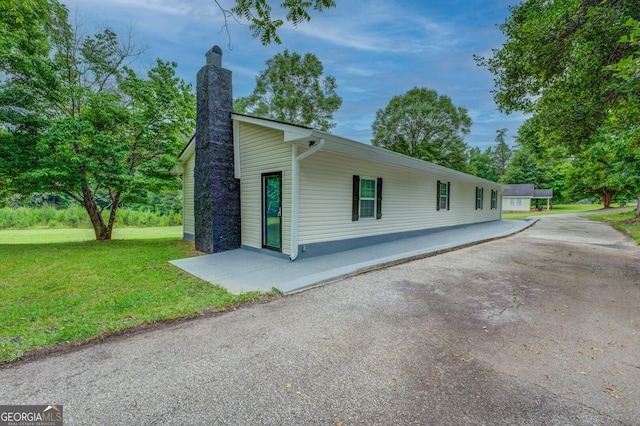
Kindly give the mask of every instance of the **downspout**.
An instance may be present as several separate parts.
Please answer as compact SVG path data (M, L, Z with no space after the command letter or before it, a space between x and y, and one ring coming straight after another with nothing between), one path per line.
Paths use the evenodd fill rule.
M293 261L297 258L299 253L298 236L299 208L299 166L301 161L319 151L325 145L325 141L322 137L317 144L312 145L312 147L300 155L295 156L292 166L292 203L291 238L291 251L290 260ZM294 155L296 154L296 150L294 148Z

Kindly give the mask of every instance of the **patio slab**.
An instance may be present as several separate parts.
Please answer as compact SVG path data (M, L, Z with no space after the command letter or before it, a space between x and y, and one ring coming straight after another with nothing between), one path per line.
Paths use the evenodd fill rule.
M425 235L397 240L346 251L292 261L255 250L241 249L171 261L174 265L199 278L221 286L235 294L252 291L267 291L275 289L283 293L292 293L341 278L392 265L512 235L521 231L534 224L537 219L503 220L468 225L429 233Z

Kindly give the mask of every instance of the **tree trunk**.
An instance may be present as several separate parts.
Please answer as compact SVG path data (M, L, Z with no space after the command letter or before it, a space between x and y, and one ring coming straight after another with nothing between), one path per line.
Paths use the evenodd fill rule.
M610 208L611 203L613 199L613 191L607 188L606 187L603 191L602 202L603 202L603 206L606 210L606 208Z
M111 239L111 227L106 225L92 195L90 188L85 184L83 187L83 204L90 218L94 231L96 237L96 241L107 241Z

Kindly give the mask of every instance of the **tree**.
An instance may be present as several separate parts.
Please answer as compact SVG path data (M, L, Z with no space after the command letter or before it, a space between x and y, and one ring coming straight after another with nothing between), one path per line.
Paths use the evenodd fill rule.
M282 19L274 19L272 15L272 7L268 4L267 0L236 0L235 5L230 10L223 7L218 0L214 0L224 15L225 21L224 28L228 32L228 18L238 19L237 17L246 19L250 23L249 27L253 32L253 36L260 39L262 45L267 45L274 41L277 45L282 43L276 31L285 23ZM287 0L279 5L286 13L286 20L296 26L303 22L308 22L311 18L309 11L311 7L316 12L321 13L326 9L334 8L336 3L332 0Z
M610 66L609 69L613 71L616 78L615 84L617 85L621 92L626 93L631 100L637 99L637 95L640 90L640 21L631 18L626 22L626 26L630 28L629 34L621 37L620 42L627 43L634 49L628 56L624 57L617 63ZM636 144L632 143L628 154L637 158L640 154L640 138L636 137ZM637 199L635 220L640 220L640 185L637 190ZM631 131L637 130L637 121L630 121Z
M571 162L565 149L561 147L547 148L540 136L540 125L535 116L526 121L520 128L516 137L516 147L501 182L514 184L525 183L533 184L537 188L548 188L553 189L554 199L558 202L568 201L566 175Z
M5 124L7 131L0 134L0 145L8 155L0 160L0 173L13 193L43 192L65 194L83 205L91 220L97 240L110 240L118 206L124 201L146 196L146 190L157 191L177 184L169 172L183 144L183 138L192 132L195 116L195 99L190 87L174 76L176 64L159 60L143 79L127 66L140 52L133 43L121 43L115 33L108 29L93 36L83 37L67 23L67 11L54 0L35 0L16 7L25 18L44 11L50 14L38 18L42 24L21 30L0 33L0 43L12 47L0 52L0 69L6 76L0 83L0 122ZM13 21L2 19L2 28L13 28ZM110 211L107 220L102 215L102 211ZM30 31L35 31L33 38L29 37Z
M467 145L464 141L464 137L470 132L471 120L464 108L454 106L450 98L444 95L440 95L434 90L416 87L410 90L406 94L393 97L386 107L377 111L375 120L372 124L373 140L373 145L461 171L470 171L467 159Z
M477 146L469 150L469 163L474 175L491 181L498 182L498 177L495 172L493 156L493 151L491 147L487 148L483 153Z
M336 94L337 85L334 77L328 76L322 79L323 65L315 55L308 53L303 56L286 50L266 61L267 68L259 74L256 80L256 86L251 96L235 99L234 104L234 111L242 113L247 113L262 117L310 127L321 130L327 131L335 126L333 122L333 113L338 110L342 102L341 97Z
M560 2L550 2L543 0L528 0L510 8L511 14L500 27L507 39L502 48L494 51L490 59L475 57L479 64L488 68L495 76L494 98L500 110L505 112L522 111L539 115L544 126L543 130L551 142L570 146L574 151L580 151L600 126L619 93L611 88L612 72L606 67L617 62L629 52L629 48L619 41L625 30L625 22L629 16L638 15L638 3L634 0L623 0L615 2L594 2L590 0L571 0Z
M505 174L507 167L512 156L512 152L509 146L505 141L505 135L508 129L504 128L496 131L496 147L492 152L492 156L494 163L495 174L500 178Z
M639 115L629 116L629 126L640 121L640 109L630 105L638 102L637 90L632 96L627 86L616 84L617 78L612 66L633 55L638 50L623 40L629 33L627 23L630 17L637 17L640 12L637 1L598 2L589 0L569 0L561 2L550 2L543 0L527 0L511 8L511 14L500 27L507 40L500 49L494 50L491 59L476 57L477 62L491 71L495 77L494 99L503 112L523 111L534 114L539 123L540 137L547 148L562 146L580 165L612 164L606 156L606 150L590 148L599 144L612 144L621 137L622 128L611 124L611 119L621 108ZM591 169L602 181L588 180L595 190L612 183L604 179L614 170L605 170L600 174ZM634 157L630 151L621 157L628 158ZM633 148L628 144L619 144L629 149ZM604 131L615 132L605 136ZM599 159L593 155L603 155Z

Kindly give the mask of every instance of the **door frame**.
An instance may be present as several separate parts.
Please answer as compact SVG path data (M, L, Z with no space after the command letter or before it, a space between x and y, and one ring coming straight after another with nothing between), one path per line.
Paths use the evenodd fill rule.
M280 252L282 252L283 240L283 187L283 171L274 171L272 172L266 172L261 174L261 220L262 224L261 231L262 248ZM279 190L280 205L279 218L280 216L279 237L279 247L271 246L267 244L267 237L268 233L267 229L268 225L267 220L267 212L265 203L267 194L266 189L266 182L268 177L278 177L280 180L280 192Z

